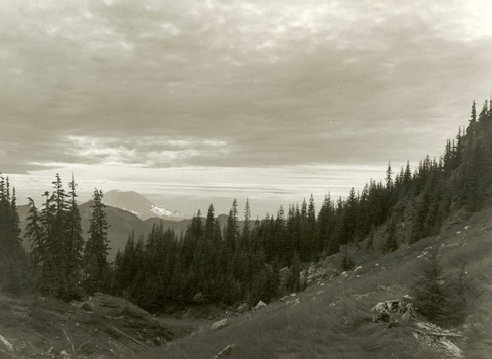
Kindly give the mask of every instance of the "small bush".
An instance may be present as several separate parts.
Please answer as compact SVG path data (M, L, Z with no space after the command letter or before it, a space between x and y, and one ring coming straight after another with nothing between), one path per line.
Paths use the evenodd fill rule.
M340 264L340 268L344 271L348 271L353 269L354 267L355 269L355 263L353 259L349 256L347 252L345 252Z

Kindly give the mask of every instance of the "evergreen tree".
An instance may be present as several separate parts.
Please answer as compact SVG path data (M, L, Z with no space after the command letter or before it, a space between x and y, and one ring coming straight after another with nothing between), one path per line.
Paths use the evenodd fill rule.
M473 126L477 121L476 103L474 100L473 103L472 108L470 121L469 121L471 126Z
M484 124L487 120L488 116L488 102L486 99L485 102L480 113L478 117L478 121L480 124Z
M443 313L443 308L445 304L445 295L443 285L444 278L442 268L440 262L439 255L437 250L432 250L425 259L426 261L423 270L422 276L415 281L412 288L413 295L415 299L417 308L416 309L431 320L439 320Z
M84 255L85 271L85 276L84 281L86 292L92 294L96 292L105 290L106 288L109 265L107 261L107 257L109 249L109 242L107 236L107 230L108 226L106 218L105 206L102 201L103 197L103 191L95 189L93 193L92 215L88 232L90 236L86 243Z
M30 196L28 199L29 212L29 216L27 218L26 237L29 241L31 245L31 261L35 267L41 266L43 261L46 257L46 253L48 249L46 241L46 234L37 208L33 199Z
M318 257L322 249L322 245L318 245L316 238L316 214L314 200L312 193L309 200L307 212L306 227L306 231L304 239L308 247L307 256L306 260L311 260L316 257Z
M0 173L0 290L4 292L19 293L29 288L27 268L27 264L20 238L19 219L16 206L15 188L12 189L12 196L10 193L10 186L8 178L4 178Z
M393 187L393 180L392 176L393 174L391 166L391 161L390 163L389 161L388 166L386 173L386 189L389 190Z
M399 246L396 231L396 221L393 217L388 223L387 228L387 238L384 245L384 250L388 252L391 252L397 250Z
M73 174L72 177L72 181L69 183L70 191L68 195L69 200L67 208L66 219L66 226L64 251L65 255L64 261L65 279L67 284L65 289L68 297L77 296L80 294L79 284L82 278L84 241L82 235L81 218L79 208L76 199L78 196L76 192L76 185Z
M226 241L230 250L234 251L238 237L239 230L238 223L238 216L237 201L238 200L234 199L228 217L226 231Z

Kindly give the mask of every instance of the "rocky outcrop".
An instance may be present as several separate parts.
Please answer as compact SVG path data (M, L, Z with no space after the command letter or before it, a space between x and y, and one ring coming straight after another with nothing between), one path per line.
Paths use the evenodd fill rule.
M417 321L413 323L414 329L414 335L417 340L434 352L439 353L440 357L444 359L460 359L464 358L463 352L451 339L457 339L462 337L460 333L456 333L448 330L445 330L429 322Z
M267 304L260 300L255 307L255 310L258 310L262 308L267 306Z
M222 328L230 324L228 319L222 319L212 324L211 329L213 330L217 330Z
M300 278L306 278L306 284L308 285L315 282L319 282L323 280L337 276L340 272L337 270L333 264L322 262L318 262L314 263L311 263L309 267L300 272Z
M463 354L461 350L451 339L461 338L461 334L451 331L443 329L432 323L423 320L419 320L414 310L413 301L410 296L406 295L399 299L386 301L377 303L371 310L373 313L373 322L377 323L381 322L388 323L389 328L396 326L408 326L412 328L414 337L423 345L428 349L438 354L440 358L453 359L463 359Z
M240 313L245 313L249 308L248 304L246 303L242 303L244 304L239 305L237 309L237 312Z
M414 311L413 300L410 296L406 295L400 299L394 300L390 300L382 302L377 303L371 310L374 314L373 315L373 321L377 323L378 322L388 322L390 327L406 323L414 316Z

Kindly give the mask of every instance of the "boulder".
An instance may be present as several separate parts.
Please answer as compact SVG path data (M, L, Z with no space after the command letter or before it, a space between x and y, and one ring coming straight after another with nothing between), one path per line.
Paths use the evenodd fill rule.
M248 304L246 303L242 303L244 304L239 305L237 309L237 310L239 313L243 313L247 311L248 309Z
M377 303L371 310L374 314L373 315L373 322L386 322L390 324L390 327L402 324L408 322L414 315L413 300L410 296L406 295L400 299L396 300L389 300L382 302Z
M222 319L212 324L211 329L213 330L217 330L222 328L228 325L229 324L229 320L227 319Z
M267 306L267 304L260 300L255 307L256 310L258 310L262 308Z
M339 272L332 264L326 263L312 263L307 269L301 272L301 276L303 279L306 274L305 271L307 270L307 284L324 279L327 279L335 276L339 274Z

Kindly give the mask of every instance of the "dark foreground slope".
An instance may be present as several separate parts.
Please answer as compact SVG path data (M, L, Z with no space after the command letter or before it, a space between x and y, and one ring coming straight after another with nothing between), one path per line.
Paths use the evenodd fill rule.
M492 207L476 213L470 218L455 216L445 223L441 235L426 238L410 246L406 245L395 251L382 257L374 252L365 253L359 248L358 270L340 273L332 268L338 267L340 254L326 258L316 264L317 272L328 274L316 277L305 292L290 295L257 311L253 310L242 314L223 313L228 320L227 325L219 330L211 330L212 322L197 321L196 329L188 336L179 321L160 320L118 298L107 301L103 295L92 300L104 304L89 309L81 303L65 304L55 300L38 297L18 299L0 296L0 358L214 358L218 352L230 345L229 358L443 358L489 358L492 351L491 335L492 289L489 284L492 278ZM461 351L451 352L435 338L419 336L411 324L389 328L387 323L373 323L371 309L377 302L398 298L410 292L410 284L420 271L432 246L440 248L444 269L449 273L465 265L469 276L481 283L482 294L469 302L466 322L452 330L463 336L449 338ZM417 314L417 320L426 320Z
M0 324L0 358L130 358L137 354L146 352L151 348L175 338L175 333L144 310L122 299L98 293L84 302L73 302L69 304L45 297L17 298L1 295L0 300L1 319Z
M492 209L487 209L475 214L467 220L455 216L448 222L439 236L430 237L380 258L367 257L360 262L361 269L324 279L319 279L304 292L267 306L261 310L230 318L229 325L219 330L209 329L198 331L193 335L170 343L153 354L152 358L212 358L228 345L232 345L228 358L422 358L490 358L492 347L490 339L492 332L492 289L489 284L492 278ZM481 285L482 295L469 302L466 323L452 329L463 336L450 338L461 350L457 352L450 351L433 337L427 338L419 337L411 325L388 328L388 323L372 323L371 307L378 302L401 297L410 292L410 285L418 274L431 247L440 247L444 270L449 273L466 264L468 275ZM323 267L330 267L339 260L335 255L321 262Z

